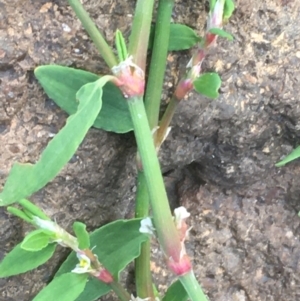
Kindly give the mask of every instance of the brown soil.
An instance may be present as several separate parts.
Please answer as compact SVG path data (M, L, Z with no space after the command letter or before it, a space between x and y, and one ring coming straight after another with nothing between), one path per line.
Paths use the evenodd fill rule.
M216 101L211 102L195 94L182 104L175 117L172 130L161 152L161 161L173 208L183 204L192 214L190 221L193 227L187 247L194 260L195 272L211 301L291 301L300 300L299 262L300 258L300 220L296 213L300 210L299 194L300 190L300 166L297 161L279 169L274 167L274 163L300 143L300 107L298 102L300 93L300 1L260 0L247 1L239 0L237 9L226 29L235 36L234 42L220 41L217 49L206 60L204 70L217 70L223 79L222 94ZM43 92L32 74L36 66L53 63L80 68L97 73L105 73L105 65L65 1L3 0L0 4L0 179L3 184L14 161L34 162L53 135L63 126L66 116ZM62 225L68 229L74 220L85 221L90 230L115 219L132 216L135 187L135 171L134 164L135 148L132 134L119 135L91 129L80 149L56 179L31 198ZM50 279L68 253L62 249L49 263L25 275L0 280L0 301L29 301ZM128 36L135 1L113 0L100 1L84 0L84 5L111 43L117 27ZM4 208L0 208L0 259L21 240L28 228L19 220L8 215ZM205 20L205 1L177 0L173 16L175 22L184 23L202 32ZM166 97L188 60L189 52L169 55L166 91ZM162 257L154 242L153 273L159 289L163 291L171 278L163 267ZM102 299L114 300L114 296L110 295ZM130 282L131 273L123 276Z

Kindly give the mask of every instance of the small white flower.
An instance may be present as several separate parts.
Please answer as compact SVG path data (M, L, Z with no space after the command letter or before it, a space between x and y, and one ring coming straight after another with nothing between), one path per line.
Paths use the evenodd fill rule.
M153 235L154 235L155 228L154 227L152 223L152 221L150 217L147 217L141 220L141 225L139 229L139 232L148 234Z
M186 209L186 208L182 206L177 208L174 211L175 225L176 223L177 228L181 228L182 221L183 221L190 216L190 214Z
M87 273L93 271L93 269L91 267L91 262L89 258L84 254L76 253L78 254L76 254L79 261L79 262L76 266L72 271L74 273L80 274Z

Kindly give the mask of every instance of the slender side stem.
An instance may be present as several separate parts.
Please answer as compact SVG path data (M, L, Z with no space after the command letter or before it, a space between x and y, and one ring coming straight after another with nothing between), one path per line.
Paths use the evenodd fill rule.
M113 281L115 282L110 283L109 285L119 298L122 301L130 301L131 299L131 297L127 291L122 287L120 283Z
M181 245L179 235L175 226L171 213L160 167L148 121L145 110L142 98L137 97L128 99L128 103L133 123L135 135L139 152L143 166L151 204L155 226L157 231L159 241L165 254L166 254L167 258L176 262L180 262Z
M191 299L191 300L196 301L208 301L208 299L204 293L201 287L197 281L193 272L194 271L190 271L190 272L184 275L179 277L179 279L182 284L186 290L186 291Z
M136 197L139 201L140 202L136 202L135 209L135 216L136 218L140 218L147 217L149 214L149 197L148 192L147 185L144 173L143 171L138 171L137 184L137 190Z
M117 65L119 63L118 62L112 50L106 41L103 37L103 36L97 28L94 23L91 19L79 0L68 0L68 1L70 5L81 22L83 26L93 41L104 60L109 67L110 68Z
M150 240L143 243L141 247L141 253L139 257L135 261L135 276L136 282L137 296L143 299L148 298L151 300L155 299L150 268ZM139 171L137 179L137 192L136 197L135 218L141 218L149 216L149 197L145 175L144 175L143 171Z
M174 0L161 0L158 7L158 11L155 29L155 34L153 46L153 50L152 54L146 93L145 96L145 106L150 126L151 129L155 128L158 124L159 113L164 76L165 73L169 41L170 29L170 22L173 8L174 4Z
M159 124L159 128L157 131L155 142L156 147L159 148L161 144L162 144L166 134L169 126L176 110L178 105L180 102L177 98L173 97L172 97L162 118Z
M136 6L134 18L132 27L132 31L129 40L129 46L128 50L129 54L133 56L134 63L138 65L141 69L145 71L147 52L151 25L153 9L154 4L154 0L138 0Z

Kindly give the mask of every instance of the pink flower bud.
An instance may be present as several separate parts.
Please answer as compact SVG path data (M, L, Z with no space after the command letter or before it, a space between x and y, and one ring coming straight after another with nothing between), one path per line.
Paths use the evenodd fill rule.
M174 95L178 101L182 100L193 88L193 81L191 79L187 78L180 81L175 90Z
M102 269L98 275L97 276L98 279L107 284L112 283L114 281L113 277L110 273L110 272L105 269Z
M170 270L176 274L178 276L184 275L192 270L192 265L190 259L187 254L184 254L181 258L179 262L176 262L172 260L172 258L169 259L167 263L168 266Z
M223 14L224 10L225 0L217 0L214 7L212 12L210 12L209 17L207 24L207 32L205 36L205 47L213 46L216 42L218 36L209 32L210 29L215 28L219 28L221 29L223 25Z
M142 96L144 94L145 80L144 72L140 67L133 63L131 55L124 61L122 61L119 65L112 67L112 73L119 79L115 83L120 89L122 91L125 98L138 96Z
M216 2L212 12L209 15L209 17L207 25L207 29L208 31L212 28L222 28L223 20L223 14L224 10L225 0L217 0L217 2Z

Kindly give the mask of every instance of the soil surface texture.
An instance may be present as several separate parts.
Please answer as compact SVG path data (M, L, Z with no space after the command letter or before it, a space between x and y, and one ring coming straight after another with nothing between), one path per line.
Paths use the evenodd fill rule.
M186 250L193 259L196 275L211 301L300 301L300 218L296 215L300 209L300 164L296 161L282 168L277 168L273 165L300 143L300 0L236 0L237 8L226 29L235 37L233 42L219 39L218 46L207 58L203 67L205 71L217 70L223 81L220 96L217 100L211 101L194 93L181 103L172 123L172 130L161 150L160 157L172 207L185 206L191 213L190 223L192 228ZM35 162L46 145L64 124L67 116L42 90L33 74L34 67L47 64L58 64L82 69L101 74L109 71L66 1L62 0L1 0L0 5L0 185L3 185L14 162ZM42 207L47 214L69 230L75 220L84 221L90 231L115 219L133 217L135 186L135 155L136 149L133 134L117 135L92 128L73 158L58 176L42 190L32 196L31 200ZM0 301L30 301L50 280L68 254L67 250L60 248L50 262L29 273L0 280ZM115 32L118 28L128 37L136 0L82 0L84 5L112 46ZM177 0L172 21L186 24L203 34L207 12L207 0ZM23 237L30 227L0 208L0 261ZM164 98L165 102L189 60L191 52L169 53ZM154 241L152 267L154 279L162 293L173 278L166 270L160 249ZM132 283L132 268L122 275L125 283ZM117 300L111 293L100 300Z

